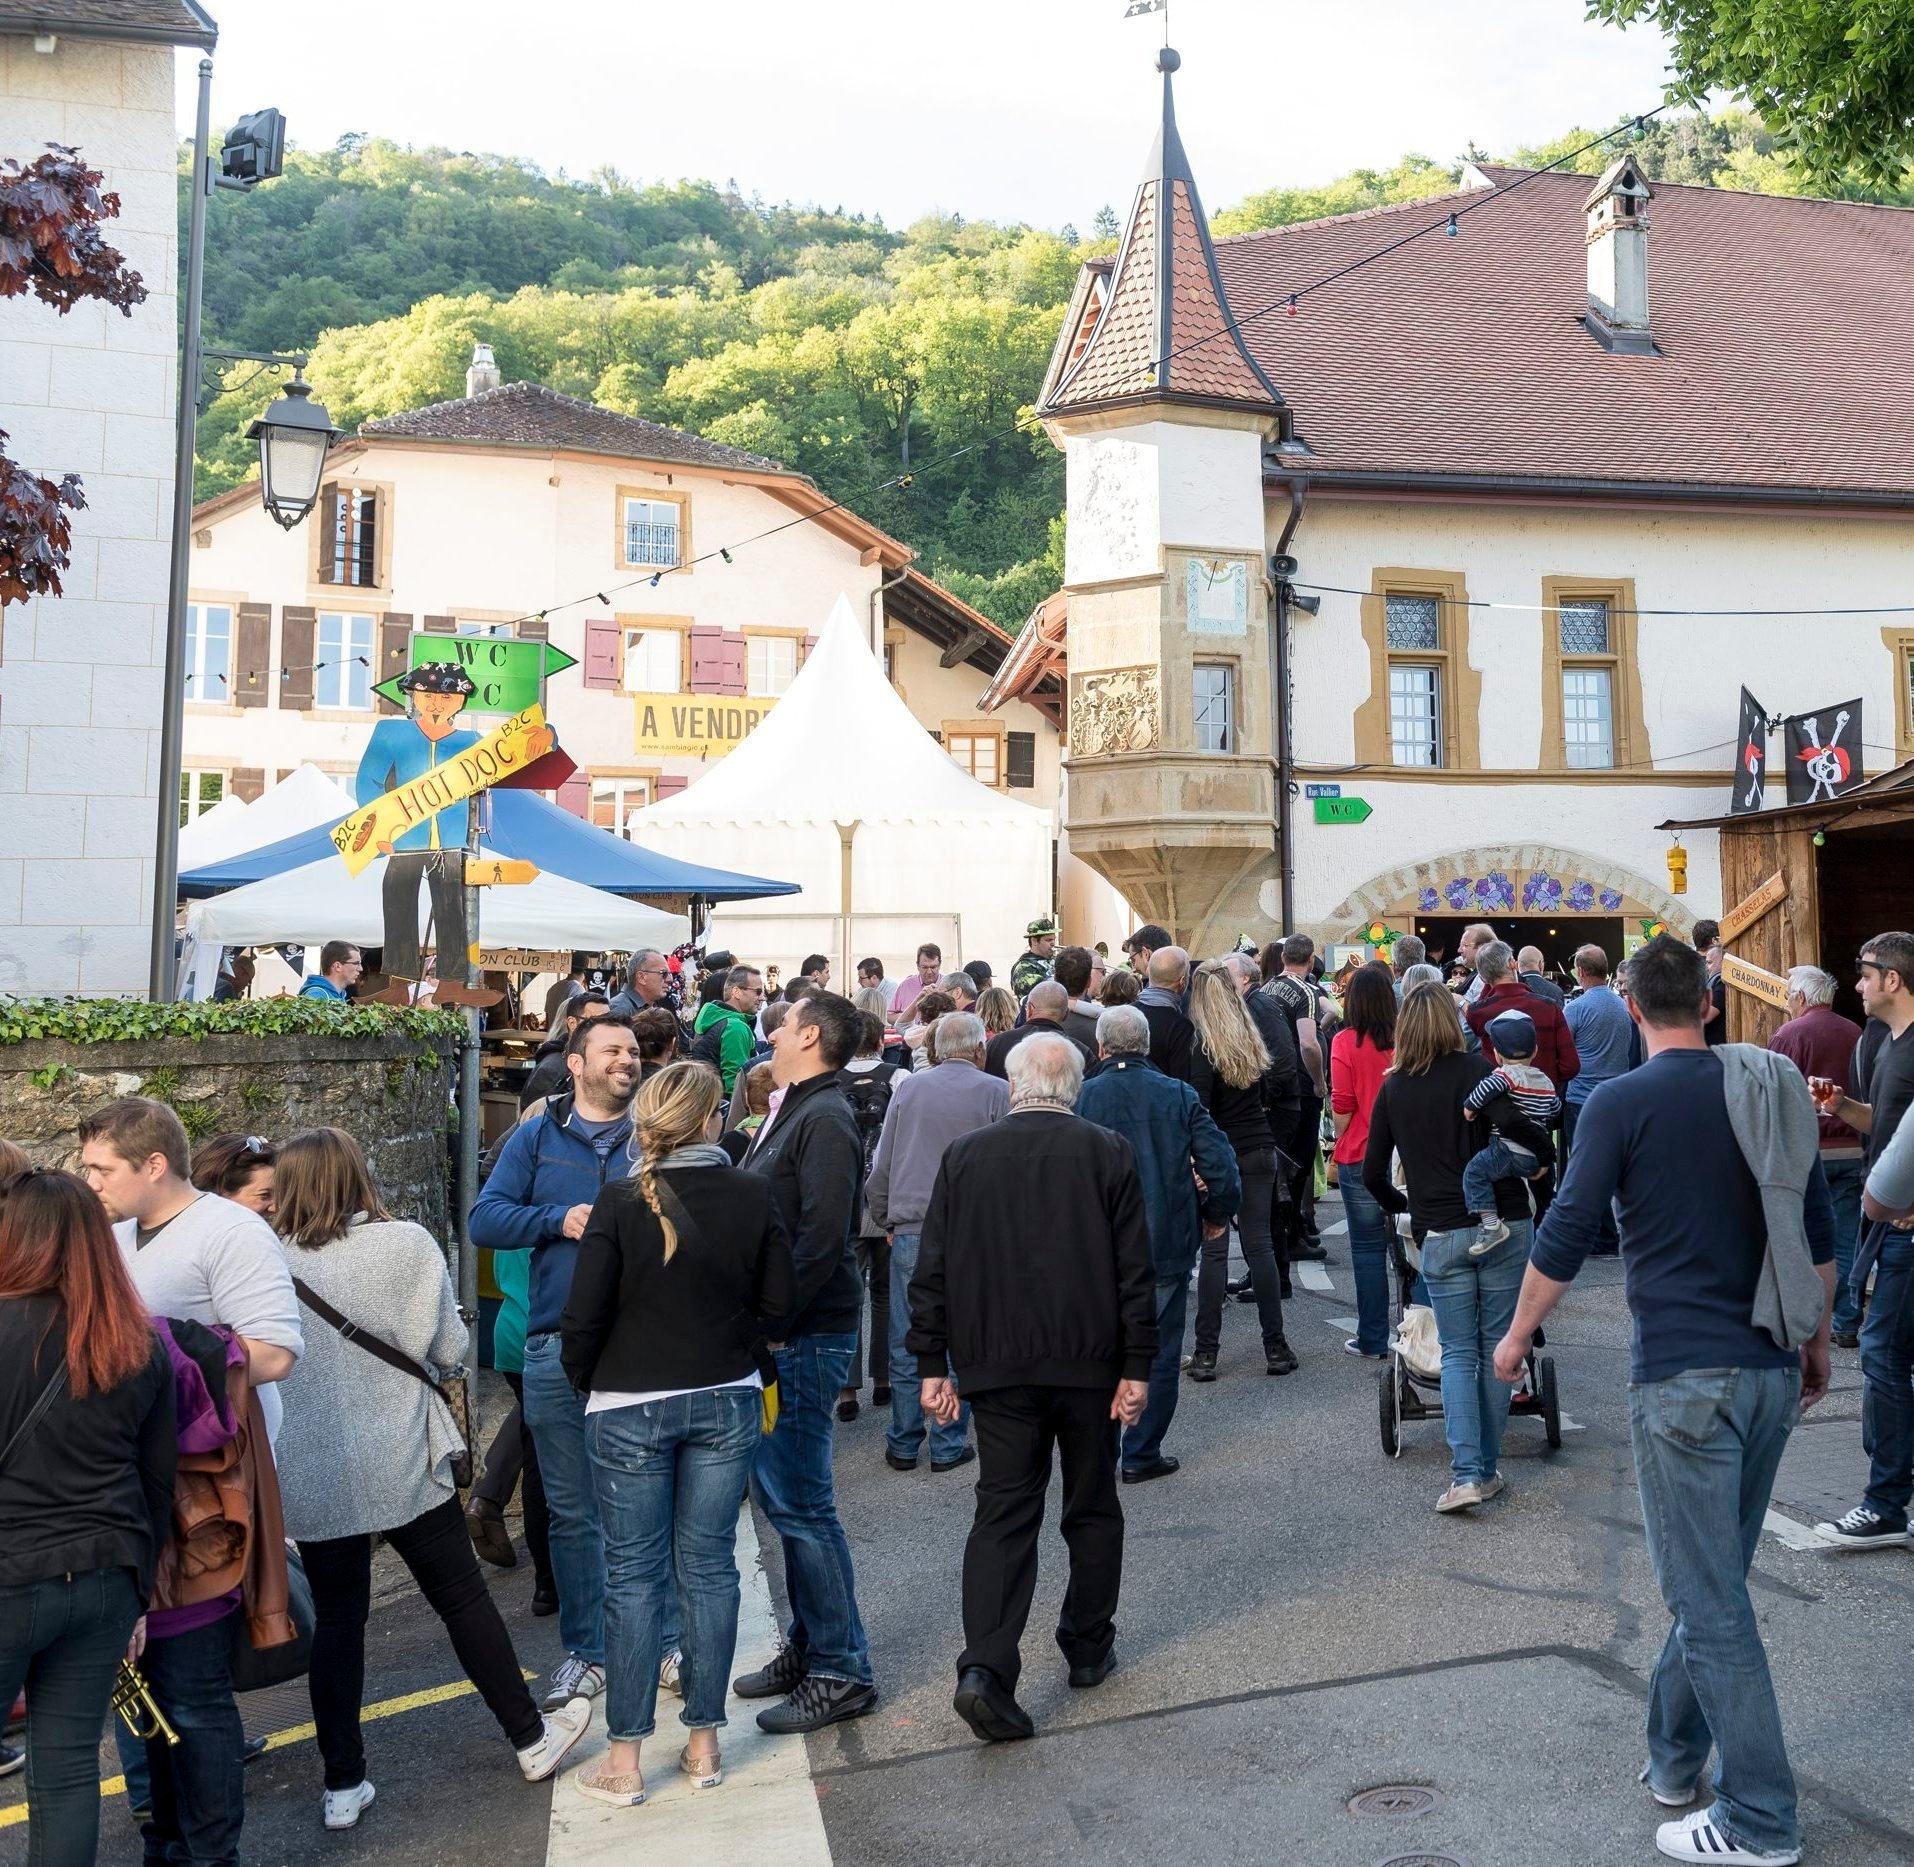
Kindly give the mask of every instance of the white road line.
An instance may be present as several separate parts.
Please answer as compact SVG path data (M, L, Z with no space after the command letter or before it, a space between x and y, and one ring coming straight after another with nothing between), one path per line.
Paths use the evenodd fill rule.
M1359 1318L1352 1316L1332 1316L1324 1319L1327 1325L1339 1332L1347 1334L1356 1332L1359 1328Z
M1826 1546L1814 1529L1783 1513L1771 1508L1765 1512L1763 1528L1786 1546L1797 1551L1823 1550Z
M602 1753L606 1744L602 1697L595 1726L554 1788L546 1867L623 1867L638 1855L689 1862L775 1858L782 1867L831 1867L832 1859L802 1737L772 1738L757 1730L754 1703L732 1699L721 1735L726 1781L715 1790L694 1790L676 1767L685 1739L676 1698L659 1693L655 1729L642 1754L649 1800L637 1809L612 1810L581 1797L571 1780L577 1769ZM749 1505L740 1515L737 1550L742 1592L734 1676L764 1664L776 1651L779 1636Z
M1347 1231L1347 1220L1341 1220L1332 1224L1319 1226L1320 1236L1327 1237L1343 1234Z
M1563 1433L1580 1432L1587 1430L1584 1425L1573 1420L1566 1412L1560 1414L1560 1426Z
M1300 1260L1293 1267L1295 1278L1312 1291L1320 1293L1333 1293L1334 1285L1327 1272L1320 1263L1312 1260Z

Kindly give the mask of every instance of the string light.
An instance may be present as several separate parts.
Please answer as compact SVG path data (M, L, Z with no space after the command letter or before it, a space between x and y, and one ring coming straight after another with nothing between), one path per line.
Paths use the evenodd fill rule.
M1777 609L1745 608L1682 609L1678 608L1630 608L1609 604L1609 615L1672 618L1811 618L1914 614L1914 605L1890 605ZM1528 604L1475 598L1462 599L1437 595L1429 599L1441 605L1530 614L1558 615L1577 610L1585 605ZM1350 595L1361 598L1373 596L1375 592L1354 587L1295 582L1292 588L1318 593Z
M1298 295L1291 293L1287 301L1287 314L1292 317L1297 316L1298 302Z
M733 562L731 552L728 548L720 548L719 554L723 562L728 565Z
M1455 213L1451 212L1448 217L1446 225L1446 232L1449 237L1456 237L1459 232L1457 217Z
M597 601L602 606L608 606L610 599L605 593L599 592L597 595ZM543 618L543 613L541 612L541 621Z

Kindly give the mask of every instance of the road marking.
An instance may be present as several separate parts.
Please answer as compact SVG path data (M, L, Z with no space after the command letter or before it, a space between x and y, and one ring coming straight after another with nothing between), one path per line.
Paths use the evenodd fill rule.
M1329 1327L1343 1333L1353 1333L1359 1330L1359 1318L1352 1316L1333 1316L1324 1319Z
M1293 1267L1294 1275L1304 1286L1318 1293L1333 1293L1334 1285L1327 1272L1320 1263L1313 1260L1300 1260Z
M831 1867L832 1859L803 1739L770 1737L758 1730L750 1702L735 1707L722 1736L725 1782L718 1794L696 1791L676 1768L682 1737L673 1701L660 1694L657 1731L642 1752L648 1799L639 1810L617 1810L586 1800L571 1781L576 1770L604 1752L606 1741L602 1718L573 1754L573 1762L555 1784L546 1867L624 1867L641 1848L648 1858L705 1861L775 1858L782 1867ZM752 1670L772 1658L781 1643L749 1505L738 1520L737 1560L742 1582L735 1672Z
M1584 1425L1574 1420L1567 1413L1560 1413L1559 1422L1561 1430L1564 1434L1572 1432L1581 1432L1587 1430Z
M1763 1528L1785 1546L1798 1551L1821 1550L1827 1546L1814 1529L1770 1507L1765 1513Z
M1327 1225L1319 1226L1319 1235L1325 1237L1340 1235L1347 1231L1347 1220L1343 1220Z

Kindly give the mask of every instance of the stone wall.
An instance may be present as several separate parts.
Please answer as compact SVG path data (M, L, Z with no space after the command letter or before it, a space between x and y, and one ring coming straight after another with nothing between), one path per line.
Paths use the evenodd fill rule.
M450 1239L448 1126L455 1068L452 1041L395 1035L370 1037L213 1035L84 1045L50 1040L0 1046L0 1130L42 1164L76 1164L80 1120L115 1096L145 1093L176 1108L193 1144L221 1133L260 1134L278 1142L304 1127L335 1126L352 1133L366 1150L377 1184L395 1216L417 1220L443 1243Z

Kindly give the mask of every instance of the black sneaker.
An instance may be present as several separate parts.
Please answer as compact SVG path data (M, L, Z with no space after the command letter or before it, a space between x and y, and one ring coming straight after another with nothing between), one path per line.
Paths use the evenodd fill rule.
M1246 1274L1239 1278L1228 1278L1225 1287L1227 1293L1233 1297L1239 1297L1251 1290L1251 1278Z
M1859 1345L1858 1332L1842 1331L1831 1332L1830 1341L1832 1346L1847 1349L1856 1349Z
M1217 1351L1197 1349L1184 1364L1183 1371L1186 1377L1196 1382L1214 1382L1217 1377Z
M1906 1517L1886 1517L1864 1504L1856 1507L1839 1519L1816 1524L1816 1532L1828 1548L1859 1549L1906 1545L1910 1541Z
M24 1749L0 1742L0 1778L16 1773L24 1767L26 1758Z
M733 1691L742 1698L762 1698L783 1697L793 1692L808 1676L808 1662L789 1646L781 1648L771 1661L760 1670L733 1679Z
M772 1734L806 1734L834 1723L860 1717L874 1710L879 1697L875 1685L840 1679L806 1676L784 1702L757 1714L758 1727ZM751 1696L741 1691L742 1682L736 1682L742 1696Z
M1285 1340L1266 1348L1266 1373L1272 1376L1286 1375L1297 1371L1299 1364L1298 1359Z
M931 1460L930 1471L936 1475L956 1469L974 1461L978 1455L974 1446L966 1445L951 1459L945 1461Z

